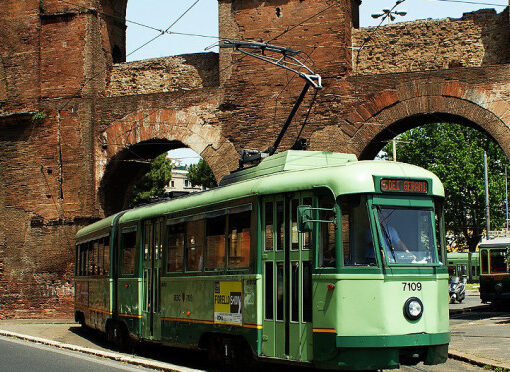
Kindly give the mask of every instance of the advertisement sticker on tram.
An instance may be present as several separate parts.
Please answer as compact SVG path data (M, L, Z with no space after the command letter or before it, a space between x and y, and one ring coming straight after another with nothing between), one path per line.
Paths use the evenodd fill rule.
M238 325L242 324L242 281L215 281L214 302L214 322L218 324L223 324Z

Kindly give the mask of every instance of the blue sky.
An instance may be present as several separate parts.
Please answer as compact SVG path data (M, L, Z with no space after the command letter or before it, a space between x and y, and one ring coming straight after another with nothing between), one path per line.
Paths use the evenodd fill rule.
M199 0L170 30L176 32L197 34L210 37L197 37L173 35L164 35L127 57L129 61L173 55L202 52L217 42L218 28L218 0ZM406 17L398 17L396 21L408 21L427 18L460 18L463 13L485 8L494 8L500 13L508 2L504 0L460 0L406 0L394 10L407 12ZM128 0L127 19L149 25L158 29L166 29L198 0ZM396 0L363 0L360 10L360 22L362 27L373 26L380 24L380 19L373 19L371 15L392 7ZM127 50L128 54L158 35L157 31L152 30L128 23L127 36ZM190 149L175 151L172 156L180 158L187 164L198 162L199 157ZM472 2L503 5L469 4L465 2Z
M139 22L161 29L166 29L197 0L128 0L127 19ZM462 13L484 8L494 8L499 12L504 10L504 6L495 6L476 4L468 4L451 0L446 1L434 0L406 0L396 9L407 12L406 17L398 17L398 21L408 21L426 18L443 18L450 17L457 18L461 17ZM215 38L210 38L170 35L165 35L128 57L128 61L179 54L201 52L215 42ZM171 31L198 34L214 37L218 35L218 19L217 0L199 0L197 4L179 21L172 27ZM377 25L380 21L372 18L371 14L377 13L386 8L390 8L395 4L395 0L363 0L360 10L361 27ZM152 30L128 23L127 36L127 52L129 53L157 35L157 31ZM506 0L465 0L473 2L504 5L509 3Z

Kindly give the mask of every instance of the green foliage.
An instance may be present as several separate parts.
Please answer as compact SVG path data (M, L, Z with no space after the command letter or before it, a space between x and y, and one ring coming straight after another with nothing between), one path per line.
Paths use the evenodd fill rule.
M34 121L35 122L44 120L47 116L48 115L44 112L39 112L41 111L37 112L32 116L32 121Z
M217 182L211 169L207 163L202 159L201 159L198 164L189 166L188 180L195 186L203 186L207 188L212 188L217 186Z
M149 202L151 199L164 196L165 188L169 183L171 179L172 164L170 159L167 157L167 153L165 152L154 159L148 172L141 178L137 181L132 190L130 200L130 206L134 206Z
M491 230L503 228L505 223L505 167L509 166L509 162L501 148L490 138L483 133L469 127L453 124L429 124L408 131L398 138L403 141L397 144L397 157L398 161L414 164L434 172L444 184L446 197L445 212L446 227L448 232L454 236L450 243L464 244L468 246L470 251L474 251L486 226L485 215L485 196L483 154L487 150L488 162L491 226ZM387 155L382 157L392 159L392 146L390 142L384 149Z

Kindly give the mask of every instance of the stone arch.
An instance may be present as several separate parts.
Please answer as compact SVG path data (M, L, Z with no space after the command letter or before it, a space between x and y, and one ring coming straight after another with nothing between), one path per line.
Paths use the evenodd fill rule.
M394 90L382 92L371 97L351 112L344 125L356 129L347 146L353 150L361 159L372 159L383 148L386 141L410 129L433 122L449 122L469 126L484 132L497 142L506 154L510 158L510 104L499 97L494 92L475 87L470 87L458 82L427 82L409 82Z
M126 196L133 184L135 179L146 172L152 160L161 153L180 147L187 147L198 153L210 166L217 180L227 174L237 165L238 155L233 144L223 136L210 107L200 107L196 106L183 109L164 109L141 111L129 115L113 123L100 135L96 158L96 188L100 204L104 213L109 215L125 208L126 204Z

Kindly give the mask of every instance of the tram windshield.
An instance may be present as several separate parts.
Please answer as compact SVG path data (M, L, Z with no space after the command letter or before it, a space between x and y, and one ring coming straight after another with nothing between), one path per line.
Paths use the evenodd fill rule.
M387 258L390 263L405 264L428 264L437 262L434 239L433 218L433 213L431 209L409 208L402 208L383 206L377 206L377 214L379 221L382 237L382 244Z
M506 273L507 271L506 254L506 249L492 249L488 252L490 252L490 272L493 273Z

